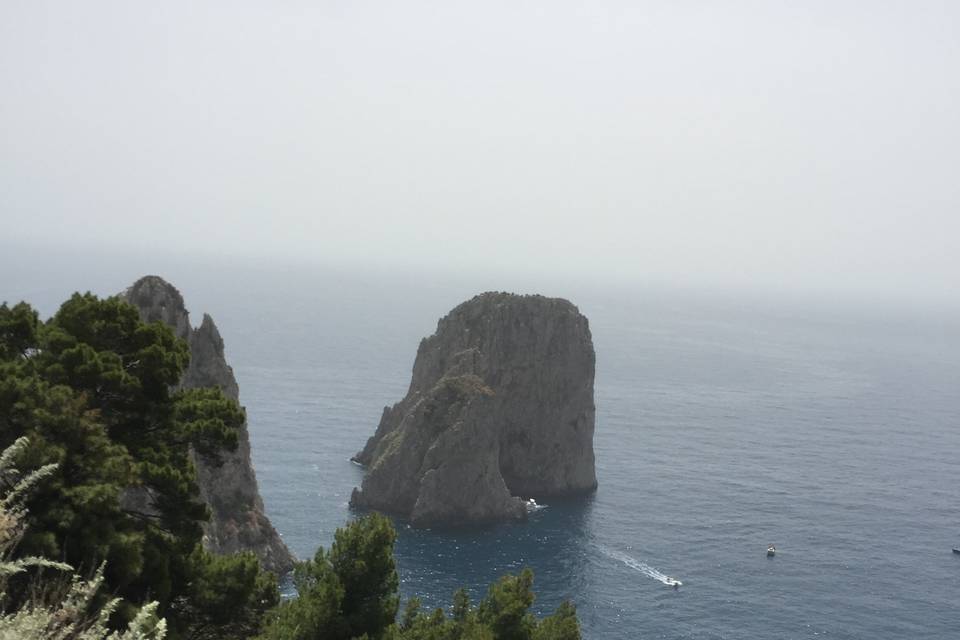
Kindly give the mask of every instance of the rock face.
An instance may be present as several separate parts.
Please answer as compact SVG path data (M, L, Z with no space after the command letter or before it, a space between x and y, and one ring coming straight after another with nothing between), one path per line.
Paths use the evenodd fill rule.
M237 450L223 453L219 467L198 454L194 456L201 495L212 511L211 519L204 527L204 546L214 553L225 554L248 550L254 551L266 569L281 574L292 569L294 559L265 515L250 455L249 434L245 423L241 428ZM225 360L223 341L212 318L205 314L199 327L193 329L182 296L176 288L158 276L146 276L135 283L122 294L123 298L138 308L142 319L147 322L160 321L173 328L177 336L187 341L190 349L190 364L180 384L185 388L219 386L227 397L239 402L239 389L231 368Z
M586 493L596 488L593 446L595 411L593 393L595 357L587 319L568 300L487 292L460 305L439 321L436 333L420 343L407 396L392 407L386 407L375 434L353 459L369 468L360 489L354 489L351 505L397 513L419 526L469 524L523 518L527 512L521 498L545 498Z

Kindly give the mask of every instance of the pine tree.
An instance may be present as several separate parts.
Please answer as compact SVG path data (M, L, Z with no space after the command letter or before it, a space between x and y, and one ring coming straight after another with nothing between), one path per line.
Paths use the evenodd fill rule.
M213 558L200 548L203 522L210 516L199 495L191 449L212 458L237 446L237 433L244 412L218 389L178 390L177 386L190 357L187 346L163 323L143 323L136 309L118 298L100 299L90 294L74 294L47 323L40 323L30 305L0 306L0 447L22 436L31 437L30 464L57 464L57 472L30 500L29 527L18 553L63 559L83 572L92 572L106 561L105 585L123 598L118 612L121 619L132 619L137 605L156 599L174 638L211 632L218 627L243 628L248 635L257 632L261 613L277 602L275 579L262 573L248 556ZM228 621L224 611L241 611L242 622ZM222 580L218 596L201 586ZM26 591L14 581L11 596L22 596Z

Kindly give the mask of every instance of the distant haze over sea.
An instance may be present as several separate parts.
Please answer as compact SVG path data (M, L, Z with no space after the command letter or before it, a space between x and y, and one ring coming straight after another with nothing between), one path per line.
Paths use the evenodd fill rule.
M960 544L960 464L960 324L954 307L850 297L678 289L529 276L361 270L124 255L52 254L22 247L0 255L0 300L28 299L46 317L75 289L114 294L147 272L162 275L181 290L196 322L207 311L219 326L248 411L254 461L268 514L295 554L306 558L351 516L346 504L363 471L348 461L375 428L383 406L399 400L406 390L417 346L451 307L486 288L568 297L590 320L597 356L597 494L584 502L549 504L524 524L458 532L416 531L399 524L398 557L403 594L421 594L427 606L447 606L457 585L467 585L475 594L500 574L530 565L536 572L537 611L550 611L565 597L576 602L586 638L623 639L947 638L956 633L960 561L949 549ZM684 581L678 592L663 584L665 575ZM766 543L777 544L777 558L766 558Z

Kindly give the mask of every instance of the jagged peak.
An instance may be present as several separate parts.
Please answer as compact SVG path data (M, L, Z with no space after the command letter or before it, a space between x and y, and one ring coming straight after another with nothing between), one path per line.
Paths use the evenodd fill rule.
M169 301L175 308L186 311L183 297L177 288L160 276L154 275L147 275L140 278L136 281L124 292L124 296L128 298L140 298L149 296L152 299L163 302Z
M242 550L253 550L266 568L281 573L291 569L294 559L265 515L250 457L249 436L245 425L240 428L238 448L234 452L224 453L220 465L212 465L199 456L195 459L201 496L211 510L211 518L204 526L204 544L207 549L219 553L230 553ZM138 308L142 319L148 322L160 321L173 328L177 336L186 340L190 348L190 363L181 380L181 388L220 387L226 396L239 403L239 389L232 370L225 358L223 340L216 324L209 314L204 313L199 327L192 328L183 297L179 290L161 276L148 275L140 278L120 295L124 299Z
M195 330L199 333L206 333L210 334L220 340L220 332L214 320L208 313L204 313L201 323Z
M160 276L148 275L139 279L121 294L123 298L140 309L141 317L147 322L160 321L174 328L175 332L180 338L188 339L191 331L189 313L186 308L183 297L179 290Z

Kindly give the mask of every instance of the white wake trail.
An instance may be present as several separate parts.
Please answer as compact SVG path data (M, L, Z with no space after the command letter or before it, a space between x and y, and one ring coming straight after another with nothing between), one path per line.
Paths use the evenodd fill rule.
M628 555L618 551L598 544L597 548L605 555L610 558L620 562L629 567L638 571L643 574L664 584L672 586L681 584L679 581L665 574L653 567Z

